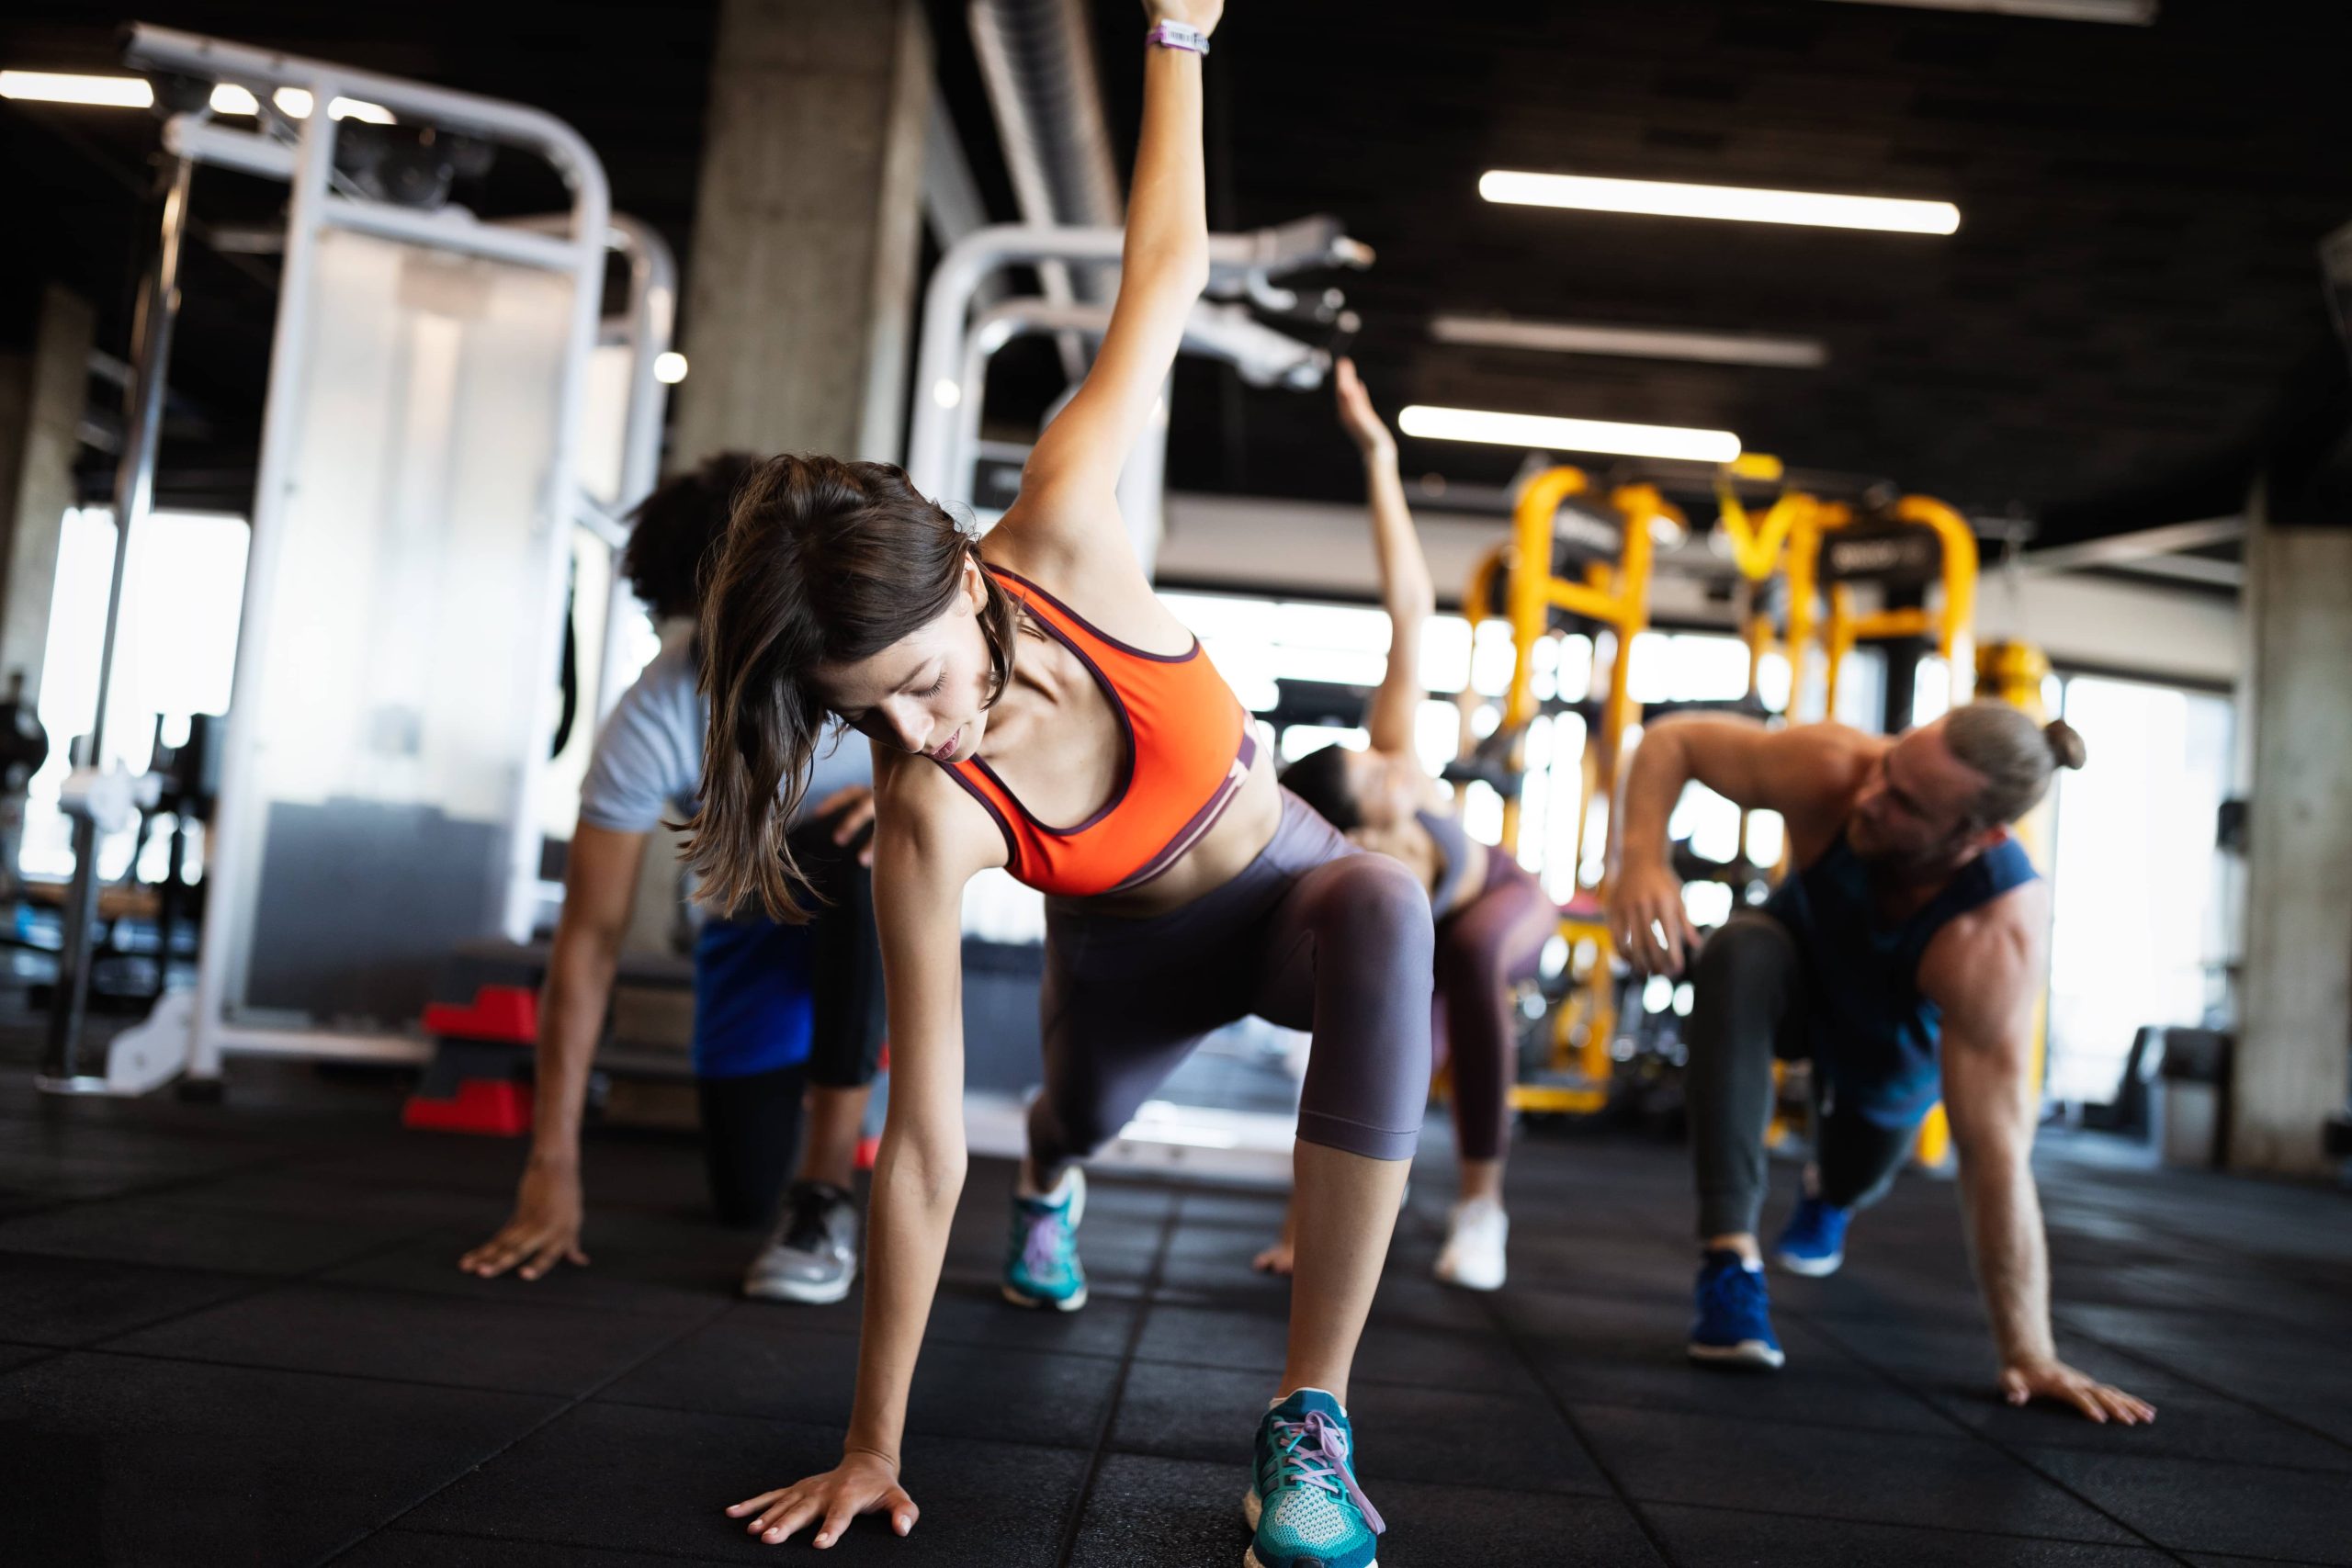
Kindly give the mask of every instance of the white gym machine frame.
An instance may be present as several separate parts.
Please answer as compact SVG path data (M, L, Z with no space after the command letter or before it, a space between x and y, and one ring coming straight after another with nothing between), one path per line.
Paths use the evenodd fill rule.
M125 57L135 68L244 87L266 107L282 86L309 92L312 107L288 143L267 133L222 127L203 112L174 115L164 126L164 147L183 160L287 181L290 196L232 692L241 693L270 657L273 594L293 434L308 389L299 383L312 323L311 278L321 236L337 229L567 276L573 283L548 468L537 489L544 575L532 612L539 626L532 734L551 731L572 529L583 528L617 554L627 532L614 512L650 488L658 468L667 389L653 374L656 357L669 348L677 295L675 265L661 238L638 221L613 216L602 162L573 128L539 109L144 24L132 28ZM206 856L209 911L193 992L168 993L152 1018L115 1042L103 1082L110 1093L141 1093L182 1072L192 1080L217 1079L225 1052L322 1059L422 1062L430 1043L409 1035L232 1024L225 1014L232 943L217 924L235 908L243 865L220 851L237 830L232 807L254 787L251 705L232 699L225 727L219 810ZM378 105L398 118L471 135L540 156L560 175L573 200L569 213L514 223L485 223L459 208L428 211L376 202L333 187L340 97ZM607 253L618 252L629 267L629 307L621 331L632 352L617 493L609 506L586 493L578 480L587 367L599 338ZM512 788L503 934L526 942L539 902L537 789L547 759L533 747ZM627 682L616 665L616 629L641 608L616 570L605 616L594 716L602 717Z

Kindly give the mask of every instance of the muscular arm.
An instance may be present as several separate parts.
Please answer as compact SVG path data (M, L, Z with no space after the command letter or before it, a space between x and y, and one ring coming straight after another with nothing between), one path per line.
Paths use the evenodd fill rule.
M2152 1420L2153 1407L2067 1367L2057 1358L2050 1319L2049 1264L2044 1229L2030 1164L2036 1091L2030 1070L2035 1003L2043 973L2046 886L2036 882L1947 927L1930 946L1919 969L1921 990L1941 1009L1945 1102L1960 1162L1960 1185L1972 1256L1994 1332L2005 1395L2016 1404L2040 1395L2070 1403L2096 1422Z
M1668 824L1685 787L1695 780L1745 808L1781 813L1800 863L1824 848L1885 742L1832 723L1772 730L1748 720L1681 716L1647 727L1625 776L1617 818L1618 872L1610 892L1611 930L1622 955L1640 969L1677 974L1696 939L1682 910L1679 883L1670 869Z

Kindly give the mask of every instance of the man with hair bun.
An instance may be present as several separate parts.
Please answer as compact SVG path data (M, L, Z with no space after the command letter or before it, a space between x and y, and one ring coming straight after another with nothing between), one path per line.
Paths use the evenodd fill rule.
M1619 869L1608 911L1618 950L1639 970L1691 978L1687 1095L1703 1247L1689 1354L1702 1364L1777 1369L1785 1358L1771 1327L1756 1225L1764 1192L1774 1059L1811 1060L1815 1135L1802 1202L1772 1249L1781 1268L1816 1277L1839 1268L1849 1217L1885 1191L1939 1098L1949 1111L1974 1266L1986 1301L2008 1402L2056 1399L2100 1423L2153 1420L2154 1408L2059 1361L2049 1322L2049 1260L2030 1157L2035 1122L2031 1061L2035 1009L2045 972L2049 892L2008 827L2041 800L2057 768L2083 766L2084 742L2063 720L2041 727L2016 706L1979 700L1894 739L1826 723L1774 730L1732 719L1690 716L1648 728L1624 783ZM1685 785L1696 780L1745 809L1775 811L1784 818L1792 871L1763 908L1739 910L1701 948L1668 858L1667 821Z

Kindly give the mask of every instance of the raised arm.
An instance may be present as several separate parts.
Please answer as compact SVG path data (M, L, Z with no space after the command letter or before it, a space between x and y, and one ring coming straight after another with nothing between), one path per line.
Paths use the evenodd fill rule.
M1617 829L1618 870L1610 890L1610 924L1621 955L1639 970L1677 975L1698 940L1681 902L1681 884L1671 870L1667 826L1685 787L1695 780L1743 807L1781 813L1800 862L1825 845L1848 803L1885 743L1833 723L1771 730L1749 720L1680 716L1646 727L1623 785Z
M1201 56L1189 51L1150 45L1145 49L1143 108L1115 305L1095 360L1081 387L1038 439L1024 468L1020 495L999 527L1020 538L1023 549L1063 554L1076 567L1114 551L1135 558L1115 506L1116 479L1149 416L1180 345L1186 319L1207 280L1208 254L1204 187ZM1148 0L1148 20L1184 23L1208 34L1222 15L1223 0Z
M963 1122L960 914L963 887L981 866L1002 862L1002 848L978 812L940 798L955 786L926 762L896 760L878 773L874 893L884 965L892 1066L890 1102L871 1189L864 1307L855 1395L841 1465L829 1472L740 1502L726 1510L771 1544L813 1525L812 1545L831 1546L857 1514L888 1509L896 1533L910 1531L920 1512L899 1480L900 1447L910 1390L967 1165Z
M1394 438L1372 403L1351 359L1338 361L1335 381L1340 422L1363 455L1383 604L1392 622L1391 644L1383 681L1373 696L1366 720L1370 747L1376 751L1412 754L1415 723L1424 694L1419 674L1419 650L1423 628L1435 609L1433 586L1399 479Z
M2095 1422L2131 1425L2154 1419L2154 1407L2066 1365L2057 1356L2050 1319L2050 1279L2045 1233L2030 1162L2036 1094L2030 1069L2035 1000L2043 973L2043 932L2049 913L2045 884L2035 883L1944 929L1921 960L1920 989L1940 1008L1945 1100L1959 1161L1960 1185L1973 1259L1993 1327L2004 1396L2014 1404L2042 1397L2070 1404Z

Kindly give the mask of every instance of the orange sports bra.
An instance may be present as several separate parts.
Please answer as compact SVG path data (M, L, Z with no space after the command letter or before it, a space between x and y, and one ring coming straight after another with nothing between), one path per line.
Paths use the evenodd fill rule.
M1085 897L1134 889L1164 872L1215 825L1248 777L1257 749L1249 716L1195 639L1189 652L1174 656L1148 653L1108 637L1041 587L1001 567L986 568L1045 629L1085 663L1118 716L1126 745L1125 766L1106 805L1073 828L1048 828L1023 808L984 759L941 764L989 813L1005 837L1011 871L1017 880L1051 896Z

